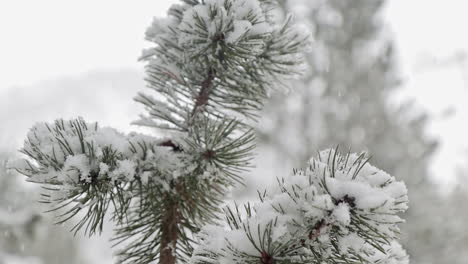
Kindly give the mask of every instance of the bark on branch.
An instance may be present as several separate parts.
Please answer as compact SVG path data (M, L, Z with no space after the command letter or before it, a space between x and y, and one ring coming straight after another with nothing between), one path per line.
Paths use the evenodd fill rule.
M179 210L178 199L172 199L167 197L174 202L168 202L166 206L162 224L161 233L160 256L159 264L175 264L177 261L176 250L179 231L179 225L183 220ZM201 88L195 100L195 104L191 113L189 125L193 125L192 121L199 110L208 104L210 93L212 92L214 77L215 79L215 73L213 69L209 69L207 77L201 84ZM183 195L184 187L182 182L175 183L175 195ZM169 140L161 143L162 146L172 147L174 151L183 151L171 141Z
M213 87L213 82L215 77L215 73L213 69L209 68L208 74L206 78L201 84L201 88L196 98L195 99L195 104L191 114L191 118L195 118L194 117L199 109L206 106L208 104L209 98L210 95Z

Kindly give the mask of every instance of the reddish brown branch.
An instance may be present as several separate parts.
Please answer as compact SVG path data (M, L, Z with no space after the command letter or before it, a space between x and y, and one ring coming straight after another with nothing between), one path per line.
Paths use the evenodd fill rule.
M322 236L322 231L327 228L330 224L331 223L328 223L323 219L316 223L316 224L313 229L309 232L308 237L310 240L314 240L320 236L321 234Z
M262 251L261 254L261 264L273 264L275 263L274 258L269 255L266 251Z
M183 149L178 145L171 140L167 140L165 141L164 141L158 144L158 146L169 147L171 147L174 152L183 152Z
M182 219L181 215L179 211L179 205L177 200L170 197L166 198L173 201L167 203L165 208L164 213L161 231L160 259L159 264L175 264L177 260L176 254L176 250L179 231L179 224ZM176 185L176 193L180 192L182 187L180 183Z
M179 202L175 199L168 198L169 200L173 200L173 202L168 202L165 209L163 219L161 231L160 258L159 264L174 264L177 262L176 249L179 232L179 225L183 220L179 210ZM195 103L191 115L192 119L200 108L208 104L210 94L212 91L215 74L214 70L210 69L206 78L201 84L201 88L198 95L195 99ZM177 152L184 151L176 144L172 140L167 140L160 143L159 146L171 147L173 151ZM182 182L175 183L175 195L178 195L182 197L187 197L183 190L185 189ZM209 154L214 156L214 152Z
M191 114L192 119L200 108L205 106L208 104L210 93L212 92L214 77L215 79L215 72L213 69L209 69L208 75L205 80L201 83L201 88L199 92L199 93L195 99L195 104Z

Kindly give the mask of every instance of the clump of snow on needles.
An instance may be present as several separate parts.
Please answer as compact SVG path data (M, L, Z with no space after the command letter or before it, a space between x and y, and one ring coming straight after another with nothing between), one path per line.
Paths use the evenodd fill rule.
M195 251L192 263L236 263L241 260L248 261L250 257L259 259L266 256L279 260L286 257L290 260L308 255L314 260L318 251L324 259L338 255L345 257L351 257L357 254L373 263L406 264L408 260L406 253L396 241L399 231L397 224L403 221L397 214L406 211L408 200L406 186L392 176L369 164L367 155L353 153L341 154L332 148L319 153L318 158L312 158L305 169L297 170L290 176L279 180L279 187L268 190L262 195L261 201L253 205L248 205L246 213L239 213L238 208L227 210L227 218L231 219L228 227L216 226L208 226L201 233L200 238L203 242ZM269 248L282 248L281 243L288 243L296 251L277 251L265 252L264 241L273 238ZM204 262L208 253L212 262Z

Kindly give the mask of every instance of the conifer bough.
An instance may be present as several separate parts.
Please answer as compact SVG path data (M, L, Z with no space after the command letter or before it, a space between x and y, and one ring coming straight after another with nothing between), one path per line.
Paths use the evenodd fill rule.
M265 100L272 90L284 87L284 80L299 73L303 67L302 55L308 44L308 35L295 26L290 15L283 20L275 10L275 2L268 0L183 0L181 4L173 5L164 19L155 19L145 35L155 45L144 52L142 59L147 62L147 82L154 95L141 93L134 99L143 104L147 111L135 124L156 128L167 136L162 138L132 133L127 135L110 128L103 128L79 118L74 120L58 120L53 123L39 123L31 129L21 151L27 156L12 167L45 188L42 201L51 205L51 211L59 211L58 224L73 219L73 231L93 235L102 231L106 213L117 225L113 241L120 246L117 253L119 263L324 263L405 263L406 255L395 241L399 219L396 214L406 209L406 189L392 177L368 165L363 155L340 155L335 151L324 152L318 161L312 161L307 171L295 171L297 176L280 181L279 189L274 193L265 192L260 195L260 202L254 205L246 204L244 214L237 207L225 209L227 224L221 222L223 195L236 183L242 183L242 173L250 167L255 137L250 125L254 121Z

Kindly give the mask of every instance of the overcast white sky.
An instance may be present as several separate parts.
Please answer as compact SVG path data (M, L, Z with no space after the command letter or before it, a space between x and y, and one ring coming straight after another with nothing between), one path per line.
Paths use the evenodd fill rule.
M43 0L39 1L31 0L0 0L0 70L2 74L0 80L0 87L10 87L14 85L34 84L38 81L53 79L66 75L75 75L85 72L98 69L118 69L124 67L141 67L135 62L144 44L143 38L145 29L151 21L153 16L162 16L173 1L161 0L140 0L136 1L120 0Z
M450 182L457 168L466 164L468 160L467 146L468 142L466 135L468 135L468 63L466 55L468 51L468 35L466 34L468 1L450 0L435 0L414 1L389 0L383 13L394 34L398 50L401 69L404 79L404 95L414 97L434 119L429 129L430 134L441 139L441 145L433 163L432 170L436 178L441 179L445 182Z
M54 0L0 0L0 150L17 148L27 130L35 121L80 115L126 130L130 129L129 122L133 120L140 110L129 98L144 87L141 63L136 62L144 43L143 35L153 16L162 16L174 0L82 0L78 1ZM383 14L394 34L405 84L402 97L413 96L424 109L433 115L434 121L429 130L430 134L439 137L443 142L431 168L438 179L453 177L455 169L467 159L468 111L468 63L455 59L454 55L467 52L468 40L466 29L468 22L467 1L455 0L423 0L417 1L389 0ZM443 118L443 113L455 113Z

